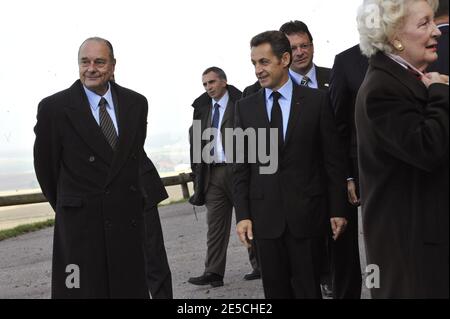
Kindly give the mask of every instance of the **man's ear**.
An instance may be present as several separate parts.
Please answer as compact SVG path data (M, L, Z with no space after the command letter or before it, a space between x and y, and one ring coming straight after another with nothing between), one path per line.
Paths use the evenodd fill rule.
M115 68L116 64L116 60L115 58L112 62L112 71L114 77Z
M286 53L283 53L281 61L283 66L284 67L288 67L291 61L291 56L288 52L284 52Z

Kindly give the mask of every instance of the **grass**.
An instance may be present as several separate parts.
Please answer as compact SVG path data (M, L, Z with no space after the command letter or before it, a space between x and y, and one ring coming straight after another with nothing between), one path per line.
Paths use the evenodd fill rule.
M160 205L159 203L158 207L168 206L170 205L183 203L188 202L188 199L182 199L178 200L170 201L169 203Z
M11 229L1 230L0 233L0 241L10 238L16 237L24 234L40 230L54 225L54 219L50 219L45 221L29 224L21 225Z

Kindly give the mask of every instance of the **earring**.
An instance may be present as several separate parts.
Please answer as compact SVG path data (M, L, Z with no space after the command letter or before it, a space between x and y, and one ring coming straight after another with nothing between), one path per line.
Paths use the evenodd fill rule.
M401 42L397 40L394 41L394 46L397 51L403 51L405 49Z

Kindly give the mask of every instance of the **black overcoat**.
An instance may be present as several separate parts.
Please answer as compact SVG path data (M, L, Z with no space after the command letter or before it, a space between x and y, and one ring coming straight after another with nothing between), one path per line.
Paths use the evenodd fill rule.
M52 298L148 298L145 276L142 237L143 196L140 190L139 172L142 164L148 105L144 96L111 82L111 89L116 109L119 131L119 139L116 152L109 146L93 116L82 83L78 80L70 88L42 100L39 105L35 129L36 137L34 148L35 170L41 189L56 213L53 248L52 291ZM79 266L80 288L67 288L66 282L70 275L74 273L70 265Z
M378 265L380 272L380 288L371 289L373 298L419 298L448 297L449 251L448 245L449 235L449 169L448 155L449 145L449 120L448 116L449 100L448 86L443 84L433 84L428 88L412 73L382 53L378 53L370 59L370 65L364 81L359 91L355 110L357 135L363 222L368 264Z

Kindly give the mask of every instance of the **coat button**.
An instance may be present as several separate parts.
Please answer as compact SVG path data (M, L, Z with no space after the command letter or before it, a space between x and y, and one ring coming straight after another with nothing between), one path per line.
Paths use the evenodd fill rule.
M136 187L133 185L131 185L129 189L131 190L129 191L136 192L137 191Z
M90 156L89 158L89 162L92 162L90 163L95 162L95 156Z
M134 229L135 228L137 224L135 220L133 220L135 219L131 220L131 225Z
M138 159L137 158L136 154L134 153L132 153L131 158L134 160Z
M105 194L108 195L110 195L110 191L107 189L106 191L105 189Z
M109 220L106 220L105 223L105 227L107 228L111 228L112 224L113 223Z

